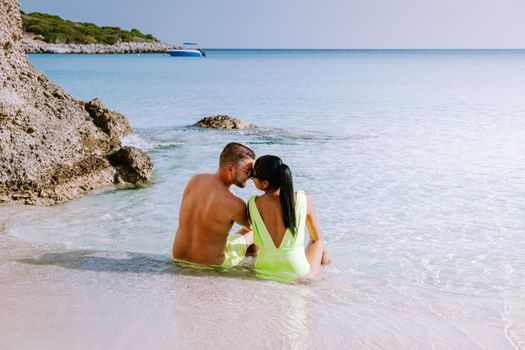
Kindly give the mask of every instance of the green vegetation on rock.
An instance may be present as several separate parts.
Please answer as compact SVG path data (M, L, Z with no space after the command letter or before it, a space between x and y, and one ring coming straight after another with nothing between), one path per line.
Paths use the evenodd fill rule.
M120 29L119 27L98 26L92 23L86 23L74 22L62 19L58 16L35 12L27 14L21 11L24 31L33 34L40 39L48 43L85 44L92 44L96 43L103 44L115 44L119 42L155 42L159 40L150 34L144 34L137 29L133 29L129 31Z

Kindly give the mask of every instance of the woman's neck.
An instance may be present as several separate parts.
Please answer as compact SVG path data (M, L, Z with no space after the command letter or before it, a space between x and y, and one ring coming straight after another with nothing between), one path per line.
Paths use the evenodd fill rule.
M277 196L277 198L280 194L280 189L274 190L267 189L265 192L265 195L272 196Z

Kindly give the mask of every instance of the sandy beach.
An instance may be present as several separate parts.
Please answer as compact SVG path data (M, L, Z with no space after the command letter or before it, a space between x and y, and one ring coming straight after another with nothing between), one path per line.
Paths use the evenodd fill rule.
M317 349L519 349L525 345L525 301L502 296L464 295L389 284L385 281L355 276L349 279L341 279L339 284L324 283L337 273L326 269L321 280L308 285L290 285L257 280L245 271L226 273L183 269L171 263L167 256L135 253L67 249L63 246L29 241L3 234L0 238L0 349L195 349L243 349L248 348Z

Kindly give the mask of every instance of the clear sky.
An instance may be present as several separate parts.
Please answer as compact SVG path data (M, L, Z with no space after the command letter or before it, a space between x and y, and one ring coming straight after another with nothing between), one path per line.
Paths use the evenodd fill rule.
M525 0L201 0L20 0L22 10L29 12L35 11L55 14L74 21L91 22L101 25L118 26L124 29L136 28L171 43L180 43L186 41L197 42L203 48L525 48Z

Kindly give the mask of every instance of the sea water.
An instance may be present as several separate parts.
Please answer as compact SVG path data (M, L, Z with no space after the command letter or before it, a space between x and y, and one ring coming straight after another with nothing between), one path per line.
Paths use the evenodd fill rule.
M215 172L222 147L231 140L251 146L258 156L272 153L281 157L292 169L296 189L304 189L312 196L333 262L322 274L317 286L321 291L301 288L299 299L308 298L304 293L324 293L330 297L321 305L328 318L330 310L341 320L352 317L336 311L342 305L368 303L374 298L367 292L378 286L396 286L396 297L382 291L380 299L394 303L424 291L466 296L475 311L475 295L494 301L524 297L525 279L525 51L493 50L210 50L205 58L177 58L161 54L123 55L30 55L31 63L77 99L88 100L99 97L107 107L127 116L135 132L123 142L144 149L155 165L153 183L144 189L108 188L55 207L17 207L8 220L5 232L34 240L62 243L72 248L149 253L168 257L178 221L178 211L185 183L194 172ZM216 131L192 127L201 117L225 113L260 126L255 131ZM245 189L231 188L245 200L258 191L250 181ZM503 303L493 311L500 317L508 307ZM463 310L458 306L443 310L460 315ZM515 349L522 344L505 334Z

